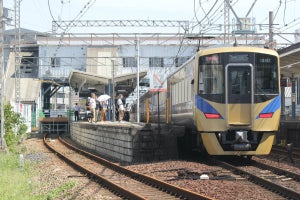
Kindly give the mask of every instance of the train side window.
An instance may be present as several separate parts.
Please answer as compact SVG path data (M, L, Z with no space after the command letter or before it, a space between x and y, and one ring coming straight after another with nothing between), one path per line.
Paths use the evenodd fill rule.
M174 84L173 87L173 96L171 97L173 97L172 101L172 105L177 103L177 95L178 97L177 92L177 84Z
M185 90L184 84L185 86L184 81L181 81L180 88L180 95L181 99L180 97L180 103L184 102Z
M188 81L189 80L185 79L184 84L184 89L185 87L184 92L184 100L185 102L188 101Z
M172 94L173 99L172 97L171 101L172 105L175 104L175 98L176 94L175 91L176 93L175 87L176 86L172 85L171 88L173 96Z

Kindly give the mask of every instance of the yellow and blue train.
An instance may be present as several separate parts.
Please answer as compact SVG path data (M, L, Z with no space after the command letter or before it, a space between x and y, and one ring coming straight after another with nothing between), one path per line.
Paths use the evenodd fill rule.
M160 122L185 126L194 137L188 137L192 138L191 145L198 146L203 145L209 155L239 155L244 156L261 155L265 155L270 153L279 124L281 110L279 57L276 51L264 48L241 46L231 46L229 47L209 48L200 51L177 70L167 78L167 92L160 92L150 93L142 97L140 101L141 120L147 120L151 122Z

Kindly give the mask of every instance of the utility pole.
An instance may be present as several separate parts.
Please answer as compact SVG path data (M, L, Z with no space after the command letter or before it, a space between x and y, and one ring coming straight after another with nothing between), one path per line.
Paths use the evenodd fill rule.
M229 20L230 18L229 15L230 17L229 12L229 7L226 1L224 1L224 44L229 43L230 31L230 22Z
M273 20L274 20L273 17L273 13L271 10L269 13L269 47L270 49L274 49L274 44L273 35L274 37L273 31L274 33Z
M113 57L112 62L112 99L111 97L112 101L112 120L114 123L115 119L115 109L116 111L115 104L115 60Z
M140 78L139 80L140 66L140 43L139 38L138 36L136 42L137 58L137 123L141 122L140 121L140 108L139 110L140 98L139 100L140 96L139 91L140 90L139 86Z
M4 108L5 98L4 100L5 92L5 85L4 87L5 79L4 58L4 32L5 28L4 21L3 4L3 0L0 0L0 15L1 19L0 28L0 43L1 47L0 51L0 62L1 80L0 78L1 89L0 94L1 92L1 131L0 146L0 150L5 150L6 148L6 144L4 136L5 135L4 124Z
M17 112L20 112L20 95L21 91L20 76L20 62L21 64L20 57L20 51L21 53L20 46L21 35L20 30L20 6L21 0L15 0L15 43L14 47L15 59L15 101L17 109Z

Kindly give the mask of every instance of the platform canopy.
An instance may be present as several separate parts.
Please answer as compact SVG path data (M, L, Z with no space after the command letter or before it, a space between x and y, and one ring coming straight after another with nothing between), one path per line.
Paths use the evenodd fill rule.
M76 91L74 92L79 92L79 94L87 92L103 92L105 91L105 87L112 83L112 77L107 77L92 73L74 70L70 71L69 80L70 87L74 89ZM128 74L116 75L114 78L115 91L118 93L122 93L126 96L133 91L137 84L137 74L135 73L132 73ZM143 71L138 74L140 75L139 76L140 80L146 76L147 72Z
M300 77L300 43L296 43L296 44L290 46L286 48L279 50L278 53L280 56L280 66L281 74L285 77Z

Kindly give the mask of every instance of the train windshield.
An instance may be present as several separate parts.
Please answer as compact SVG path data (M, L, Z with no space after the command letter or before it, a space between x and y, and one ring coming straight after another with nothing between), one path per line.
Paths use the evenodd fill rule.
M225 101L225 66L231 66L232 72L229 70L231 74L230 79L231 88L228 88L235 94L243 95L252 93L252 85L255 99L254 101L264 101L273 97L273 95L278 95L279 91L278 80L279 80L278 73L278 61L276 56L261 53L249 52L225 52L202 56L199 57L198 90L198 94L203 97L210 100L221 103ZM253 66L253 72L251 69L249 72L254 81L247 82L247 85L242 85L246 80L243 69L248 66ZM240 67L241 71L233 70ZM244 86L248 86L243 90L242 90ZM237 66L233 68L232 66Z
M277 58L274 56L262 54L257 53L255 59L255 67L255 93L258 94L264 94L262 95L271 94L277 94L279 93L278 80L278 67Z
M220 55L216 54L215 55L211 55L202 57L200 58L199 79L199 94L223 94L224 92L224 78L223 80L224 74L224 68L221 61L222 60Z

